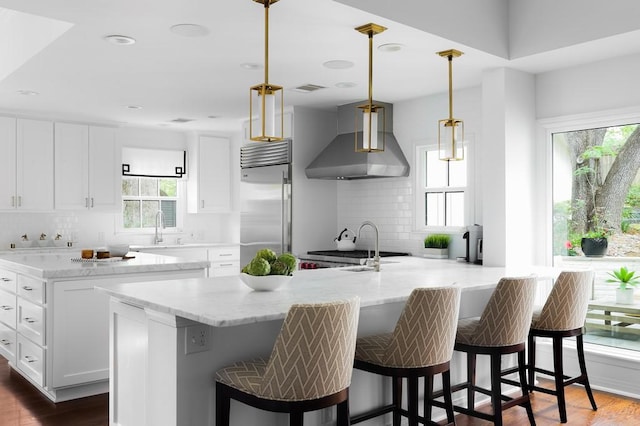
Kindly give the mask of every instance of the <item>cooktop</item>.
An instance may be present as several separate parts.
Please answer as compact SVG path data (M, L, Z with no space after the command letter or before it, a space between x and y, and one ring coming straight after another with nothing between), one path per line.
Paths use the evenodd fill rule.
M307 254L314 256L330 256L335 257L365 259L370 255L373 256L375 251L361 250L342 251L336 250L322 250L320 251L308 251ZM407 256L411 254L409 253L401 252L383 251L379 251L379 257L403 256Z

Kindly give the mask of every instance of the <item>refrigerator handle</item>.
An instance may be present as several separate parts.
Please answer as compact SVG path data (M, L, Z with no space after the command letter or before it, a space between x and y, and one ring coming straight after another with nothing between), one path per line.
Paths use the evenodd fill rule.
M287 201L285 198L286 192L285 188L287 182L285 173L283 170L282 174L281 189L281 248L280 253L285 253L285 249L286 235L287 232L286 227L286 205Z

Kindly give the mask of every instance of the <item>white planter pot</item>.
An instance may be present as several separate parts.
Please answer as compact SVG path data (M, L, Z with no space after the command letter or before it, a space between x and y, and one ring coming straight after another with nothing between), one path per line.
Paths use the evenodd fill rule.
M629 288L623 289L617 288L616 291L616 303L619 304L631 305L634 304L634 290L633 288Z
M448 254L448 248L444 249L436 248L424 248L423 251L423 255L425 258L440 259L446 259L449 257Z

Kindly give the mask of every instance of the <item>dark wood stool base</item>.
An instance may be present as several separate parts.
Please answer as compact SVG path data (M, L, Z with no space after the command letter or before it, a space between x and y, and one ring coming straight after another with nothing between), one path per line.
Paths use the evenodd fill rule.
M349 413L348 388L331 395L312 400L296 401L283 401L260 398L254 395L248 394L216 381L216 426L229 426L230 418L230 400L234 399L250 406L267 411L289 413L289 426L303 426L303 416L305 412L312 411L337 405L337 426L349 426Z
M453 406L456 412L490 421L499 426L503 424L502 419L502 411L517 405L526 409L530 425L535 425L526 379L525 343L508 346L490 347L469 345L456 343L455 350L467 353L467 381L453 386L452 392L467 390L467 407ZM502 379L503 372L501 367L502 355L517 353L518 361L518 366L515 370L519 373L519 383L514 383L521 388L522 395L518 397L511 397L502 394L501 383L514 384L512 380ZM489 355L491 360L491 389L487 390L476 385L476 355ZM475 410L475 392L491 396L492 414L485 413Z
M416 426L420 423L427 425L440 425L430 419L433 406L444 409L447 414L447 425L455 425L450 383L449 362L427 367L417 368L401 368L387 367L358 360L354 360L354 368L392 378L392 403L355 416L351 417L351 424L355 424L384 414L393 413L393 426L400 426L402 416L408 417L408 426ZM424 401L423 416L418 415L418 386L419 378L424 378ZM443 390L433 394L433 377L437 374L442 374ZM402 384L403 378L407 378L407 409L402 409ZM436 399L443 396L444 402Z

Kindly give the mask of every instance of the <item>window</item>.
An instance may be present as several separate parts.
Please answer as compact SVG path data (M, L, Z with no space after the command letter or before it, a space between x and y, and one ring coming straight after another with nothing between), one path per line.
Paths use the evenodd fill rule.
M123 228L128 229L135 229L154 228L156 223L156 215L158 211L162 211L164 215L164 223L166 228L177 228L177 205L179 197L178 184L178 179L170 178L128 177L122 177L123 217Z
M465 226L465 202L467 191L467 150L465 146L465 160L459 161L445 161L439 160L437 145L427 145L417 147L417 165L416 170L418 182L417 187L417 228L432 227L460 227Z

